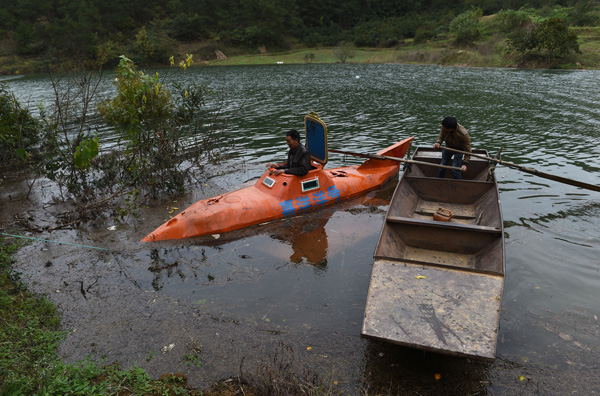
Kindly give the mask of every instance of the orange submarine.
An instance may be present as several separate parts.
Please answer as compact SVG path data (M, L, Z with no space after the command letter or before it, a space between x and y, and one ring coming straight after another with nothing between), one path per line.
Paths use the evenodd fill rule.
M178 239L200 236L218 234L282 218L294 216L375 190L387 181L398 175L399 169L399 161L387 159L369 158L362 164L329 169L323 169L328 159L327 125L313 112L305 116L306 147L311 154L312 169L304 176L283 174L275 175L272 169L265 172L254 185L208 199L196 202L143 238L143 242ZM400 158L404 157L414 137L409 137L378 152L377 155Z

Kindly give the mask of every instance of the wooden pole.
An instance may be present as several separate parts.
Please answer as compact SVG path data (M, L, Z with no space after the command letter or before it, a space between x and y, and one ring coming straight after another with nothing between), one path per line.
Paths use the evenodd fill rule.
M457 167L448 166L419 161L404 159L396 157L385 156L381 155L364 153L360 153L345 151L330 149L327 150L330 152L349 155L365 158L368 158L384 160L391 160L405 163L422 165L425 166L432 166L437 168L441 168L453 170L461 170Z
M467 154L473 157L495 162L498 164L507 166L530 174L562 183L586 189L594 191L600 192L600 186L587 183L563 177L546 173L509 162L503 161L499 159L489 157L482 155L455 149L447 147L443 147L443 149L463 154Z

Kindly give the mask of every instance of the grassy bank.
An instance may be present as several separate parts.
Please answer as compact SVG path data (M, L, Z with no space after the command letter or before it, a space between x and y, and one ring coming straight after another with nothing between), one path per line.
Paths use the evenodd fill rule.
M505 39L493 37L475 42L473 46L461 47L455 46L452 40L438 40L420 44L416 44L410 39L393 48L357 48L352 51L351 56L346 59L344 63L368 63L373 64L382 63L423 64L449 66L517 68L596 69L600 69L600 28L576 28L579 39L581 54L573 54L562 59L549 59L532 55L525 58L517 54L510 52ZM213 60L202 63L205 65L216 66L275 64L340 63L340 59L335 55L336 48L303 48L282 52L258 54L235 55L222 60Z

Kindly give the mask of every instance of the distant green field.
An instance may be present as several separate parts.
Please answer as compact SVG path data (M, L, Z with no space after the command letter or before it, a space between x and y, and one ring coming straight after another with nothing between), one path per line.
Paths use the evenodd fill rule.
M493 38L476 42L474 46L466 48L455 48L450 41L437 41L416 45L409 40L396 48L359 48L355 49L345 63L388 63L431 64L451 66L484 67L532 67L575 68L596 69L600 68L600 28L577 28L579 39L581 54L572 54L567 58L548 63L522 63L518 55L508 52L505 40ZM274 64L281 62L285 64L326 63L340 63L335 54L335 48L313 48L292 50L285 52L231 56L226 59L209 61L207 64L211 66L241 65Z

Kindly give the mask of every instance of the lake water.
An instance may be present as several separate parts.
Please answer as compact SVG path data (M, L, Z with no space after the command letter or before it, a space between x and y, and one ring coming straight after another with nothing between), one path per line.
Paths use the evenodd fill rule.
M506 240L506 276L495 364L478 364L427 354L359 338L373 253L390 193L386 192L311 215L307 220L237 234L219 243L204 240L141 246L136 241L161 223L143 224L135 228L120 228L116 253L110 239L95 238L94 243L113 248L113 253L90 256L93 271L107 287L98 293L99 301L135 300L144 316L129 302L113 322L104 319L100 330L94 321L111 310L97 305L88 313L90 301L75 293L56 293L57 284L44 285L43 278L53 271L72 278L70 284L84 278L75 250L50 246L54 267L21 269L40 291L52 294L55 302L69 305L65 324L79 329L70 335L62 353L71 360L95 353L108 355L159 375L161 368L178 365L199 385L237 373L241 356L251 361L277 350L278 343L292 346L299 360L335 379L349 394L387 381L400 389L485 394L561 394L572 389L588 394L598 386L600 338L600 226L600 193L580 189L498 166L496 173L500 188ZM314 110L328 125L329 148L371 153L412 135L416 145L433 145L443 116L454 115L470 132L473 147L495 152L502 146L502 159L548 173L600 185L600 72L488 69L403 65L308 64L202 68L171 72L171 79L206 83L225 99L224 114L231 117L230 130L241 159L223 165L221 177L213 178L224 192L261 176L265 163L285 159L284 133L290 128L303 129L303 115ZM202 340L204 365L189 365L166 354L145 360L149 353L176 337ZM43 75L3 80L22 101L50 103L50 81ZM175 200L179 210L209 193L201 189ZM103 331L118 331L124 339L115 344L103 341ZM329 167L358 162L330 153ZM51 237L67 240L81 236L66 232ZM439 370L447 383L428 381ZM31 258L39 248L29 247L22 255ZM170 270L148 272L149 265ZM105 138L110 140L110 130L104 129ZM111 92L108 82L102 92Z

